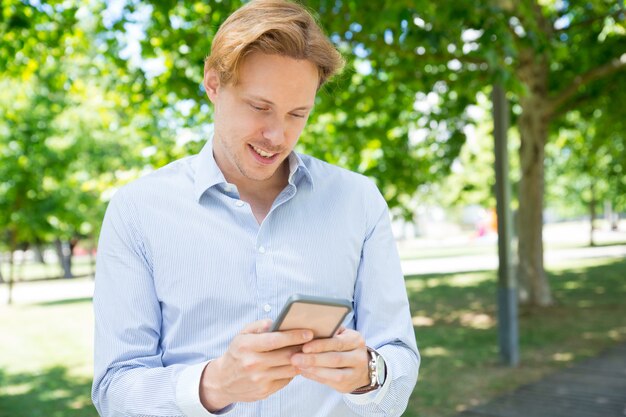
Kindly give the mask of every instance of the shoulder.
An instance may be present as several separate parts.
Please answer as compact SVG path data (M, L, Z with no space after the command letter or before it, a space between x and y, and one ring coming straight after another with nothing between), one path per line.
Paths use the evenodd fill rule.
M361 174L329 163L308 155L298 154L309 171L316 187L318 186L336 188L344 190L352 188L368 194L376 195L380 195L377 186L373 180Z
M384 211L387 210L387 203L373 180L366 176L326 162L308 155L299 154L303 162L311 175L313 182L313 187L317 195L327 200L340 200L339 206L346 207L346 205L350 206L354 212L361 212L369 218L372 216L377 217Z
M191 192L193 188L194 167L192 162L196 156L194 155L174 161L162 167L148 173L124 185L116 190L111 200L111 204L130 205L140 206L148 204L154 201L181 195L186 192Z

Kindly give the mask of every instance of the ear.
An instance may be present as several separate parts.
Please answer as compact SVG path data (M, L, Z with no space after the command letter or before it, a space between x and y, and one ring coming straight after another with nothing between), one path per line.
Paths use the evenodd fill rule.
M207 95L211 101L214 105L217 98L220 85L220 81L218 73L213 69L209 69L205 71L203 83Z

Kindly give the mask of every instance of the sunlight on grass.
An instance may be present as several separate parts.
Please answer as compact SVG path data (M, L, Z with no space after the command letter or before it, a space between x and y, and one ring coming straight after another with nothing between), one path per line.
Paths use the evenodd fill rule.
M17 383L13 384L4 386L0 386L0 396L9 396L22 395L28 393L32 389L33 383Z
M613 329L608 332L607 331L607 336L611 339L617 341L622 339L624 334L626 334L626 327L622 327L617 329Z
M48 400L65 398L69 397L72 393L68 390L63 388L59 388L57 389L48 391L45 395L42 396L43 399Z
M423 349L420 350L422 356L427 357L435 357L450 356L450 354L449 350L443 347L439 346L434 346L436 347L427 347Z
M426 327L433 326L434 324L434 319L430 317L424 316L413 316L412 318L412 322L415 327Z
M566 283L563 286L564 289L570 290L582 288L582 286L583 286L581 282L574 281L570 281Z
M482 313L467 312L460 315L460 321L462 326L477 329L488 329L493 327L497 324L494 318L486 314Z
M418 292L429 288L433 288L443 286L457 287L461 288L466 287L472 287L485 282L492 281L493 279L493 273L462 273L458 274L445 275L438 277L420 278L422 277L410 277L406 281L407 290Z
M558 352L560 353L556 353L552 356L555 361L562 362L569 362L573 360L574 358L574 354L569 352Z
M482 283L486 281L492 280L492 274L487 274L473 273L471 274L459 274L453 275L451 279L449 279L449 285L455 287L470 287Z

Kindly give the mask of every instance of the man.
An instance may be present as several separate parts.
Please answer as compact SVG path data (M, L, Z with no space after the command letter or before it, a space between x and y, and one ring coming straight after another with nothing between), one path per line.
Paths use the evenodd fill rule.
M295 3L279 0L252 1L228 18L216 35L205 68L204 87L214 107L214 134L199 154L173 163L119 190L109 205L100 237L94 304L96 324L95 373L92 398L101 416L336 416L401 415L416 381L419 362L403 279L384 200L371 180L293 151L321 85L341 67L343 61L307 11ZM288 298L295 293L349 299L355 311L332 338L314 340L309 329L269 332L271 324Z

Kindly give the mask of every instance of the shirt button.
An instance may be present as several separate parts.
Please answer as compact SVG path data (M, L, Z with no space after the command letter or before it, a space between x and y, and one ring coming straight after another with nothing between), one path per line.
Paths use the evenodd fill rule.
M263 308L265 312L270 312L271 310L271 306L269 304L265 304Z
M241 200L237 200L235 204L238 207L242 207L244 204L245 203Z
M264 246L260 246L258 249L258 251L262 254L263 254L267 251L266 250Z

